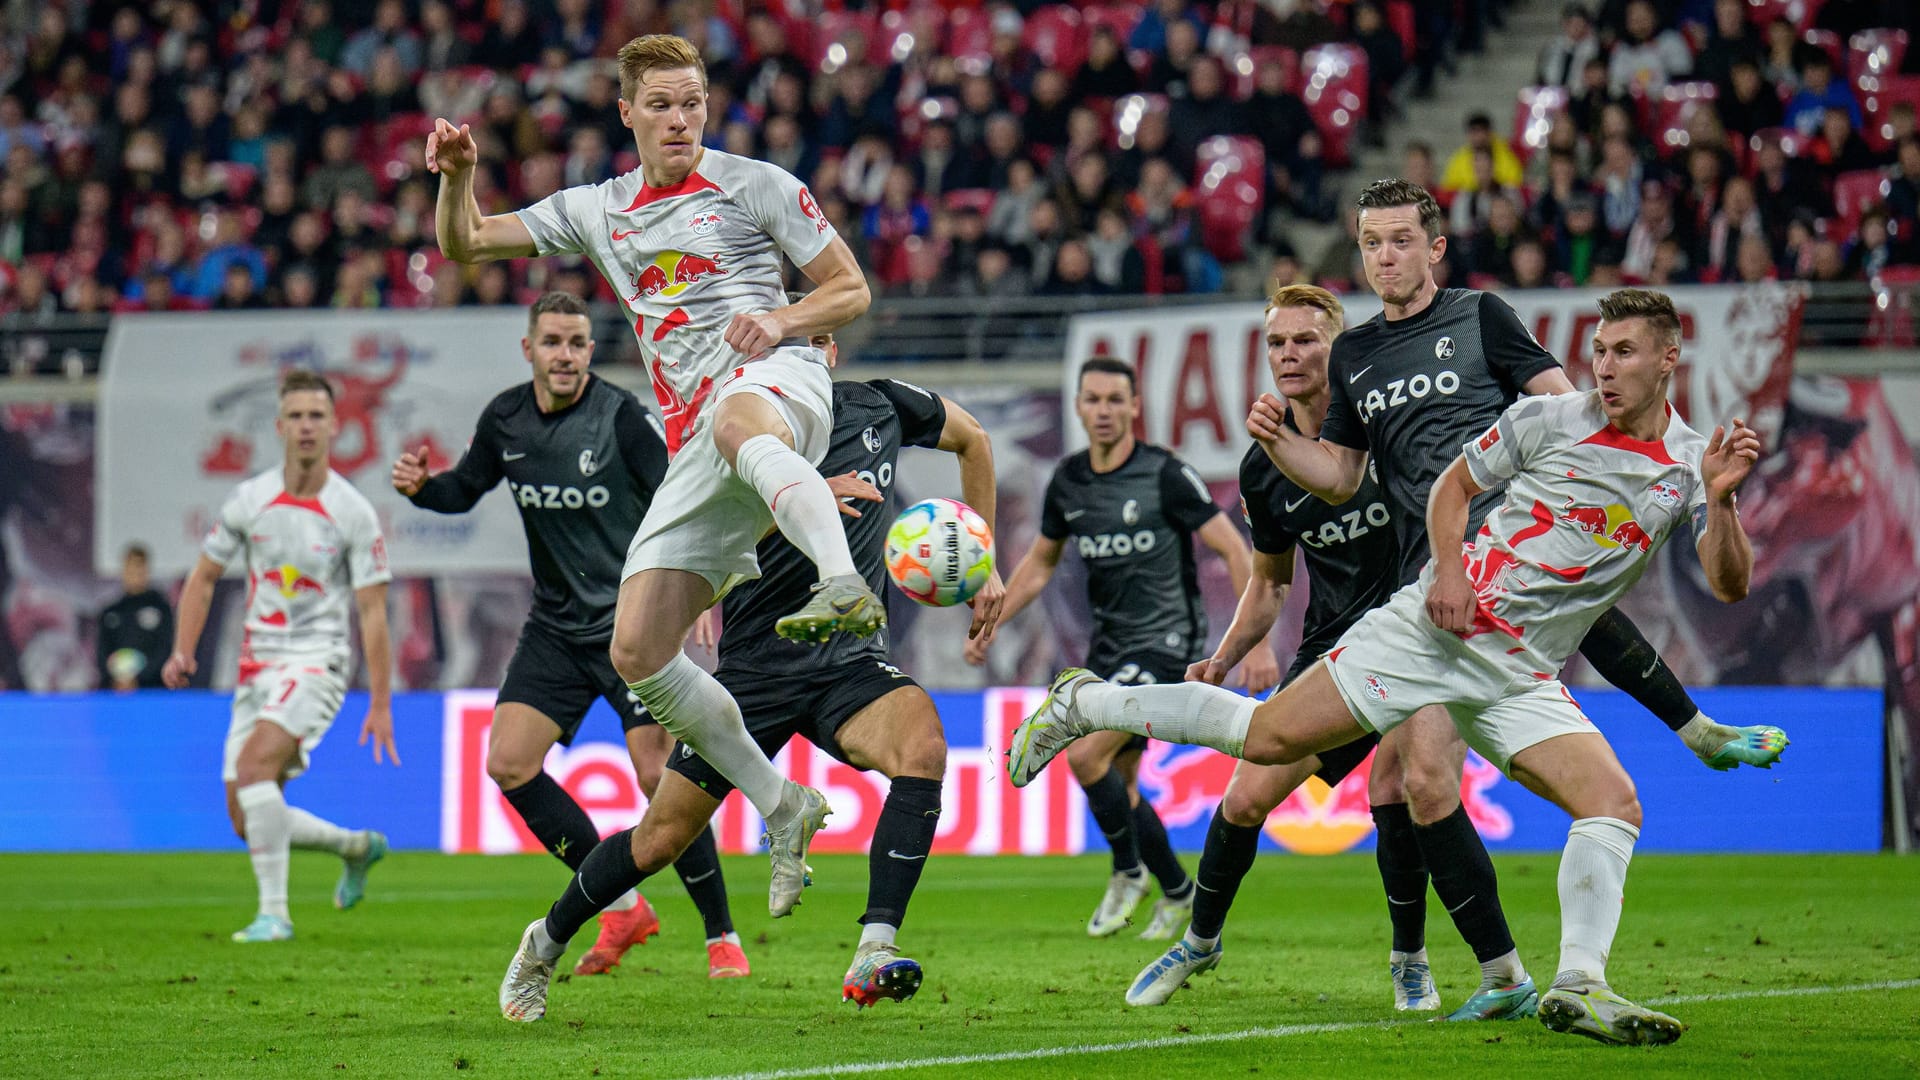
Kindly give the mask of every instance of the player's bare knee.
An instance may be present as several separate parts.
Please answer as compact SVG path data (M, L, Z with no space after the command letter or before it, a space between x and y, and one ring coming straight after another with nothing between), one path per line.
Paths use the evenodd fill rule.
M679 643L653 640L657 636L638 630L617 630L609 647L609 658L618 675L630 685L650 677L664 668L679 651Z
M1431 824L1450 816L1459 805L1459 775L1448 770L1421 766L1410 762L1404 777L1404 800L1414 821L1419 824Z
M945 776L947 747L943 735L936 729L917 733L909 738L898 754L897 768L889 775L896 777L906 775L938 780Z
M282 771L282 763L273 759L268 755L244 749L236 762L236 782L239 789L256 783L275 781Z
M512 791L532 781L542 771L540 760L530 761L495 747L490 747L486 761L486 771L502 791Z
M1263 824L1273 807L1264 805L1264 801L1248 791L1230 785L1220 805L1220 814L1228 823L1237 827L1257 827Z
M634 760L636 781L643 794L650 800L655 796L664 771L663 764L657 760L648 758Z

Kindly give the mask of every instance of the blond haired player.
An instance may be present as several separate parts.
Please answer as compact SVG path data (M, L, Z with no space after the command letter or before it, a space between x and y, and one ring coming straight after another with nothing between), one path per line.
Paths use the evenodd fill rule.
M369 830L350 831L285 802L282 785L303 772L342 705L350 673L349 612L357 610L371 696L359 743L372 742L375 762L388 757L398 766L389 705L391 656L386 607L388 570L384 543L372 505L349 482L329 468L329 449L338 431L331 385L315 371L292 370L281 380L276 430L286 447L283 463L240 484L225 502L181 594L173 652L162 670L168 688L183 688L196 670L195 651L206 622L215 583L227 565L244 556L249 582L249 596L223 771L230 817L247 843L259 890L259 913L232 938L240 942L284 941L294 936L286 898L290 848L331 851L346 862L333 899L344 910L362 899L368 868L387 853L385 836Z
M1433 485L1426 512L1431 557L1418 579L1362 618L1300 679L1262 705L1209 686L1139 687L1109 685L1080 669L1061 674L1041 708L1014 732L1008 766L1015 785L1024 785L1061 747L1091 730L1142 731L1170 741L1204 744L1252 762L1290 764L1372 733L1385 735L1427 706L1444 705L1459 735L1491 763L1573 817L1557 878L1563 930L1558 975L1537 1007L1546 1026L1613 1043L1672 1043L1684 1029L1674 1018L1634 1004L1610 990L1605 967L1620 917L1625 876L1642 820L1634 784L1557 674L1598 619L1632 587L1681 520L1690 520L1704 576L1716 598L1733 603L1746 595L1754 556L1737 514L1735 496L1759 457L1759 438L1737 418L1705 439L1676 415L1666 395L1679 355L1680 321L1668 296L1626 288L1603 298L1593 344L1594 391L1515 401L1486 432L1469 441ZM1471 542L1464 543L1472 498L1490 490L1504 495Z
M707 76L697 49L679 37L655 35L633 39L619 50L621 122L633 131L641 168L601 183L568 188L516 213L483 216L472 193L477 149L469 130L438 119L426 147L427 167L441 176L436 229L442 252L459 261L585 253L625 303L661 409L672 461L628 552L609 650L616 670L662 727L690 746L741 790L765 820L772 859L768 908L775 917L789 914L806 882L805 851L829 810L820 793L784 779L746 733L738 706L719 683L685 656L681 644L699 615L739 580L758 576L755 547L773 525L815 564L820 582L809 603L775 624L781 637L818 642L841 630L867 637L885 625L884 606L856 572L832 492L815 467L826 452L833 419L827 357L806 338L838 329L866 311L870 297L859 267L802 182L774 165L703 148ZM818 286L811 294L787 306L782 285L783 254ZM560 948L537 922L525 933L529 947L556 957Z

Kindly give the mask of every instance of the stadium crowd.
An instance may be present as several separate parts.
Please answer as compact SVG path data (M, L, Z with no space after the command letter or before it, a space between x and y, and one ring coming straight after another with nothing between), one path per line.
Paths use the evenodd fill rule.
M634 166L630 134L618 124L611 52L636 33L674 31L700 44L711 74L709 145L774 161L805 179L885 295L991 297L1221 290L1226 266L1271 256L1276 277L1345 286L1358 280L1351 244L1296 253L1292 223L1336 221L1338 173L1393 117L1395 100L1431 91L1436 71L1483 46L1500 0L1238 0L1111 5L743 2L719 0L164 0L7 6L0 67L0 313L516 304L547 288L606 294L584 264L458 266L442 259L433 240L433 181L421 170L421 140L436 114L472 123L483 150L478 197L494 213ZM1872 277L1920 260L1920 78L1901 75L1920 6L1896 0L1607 0L1595 10L1568 7L1561 35L1542 50L1538 86L1519 92L1511 142L1480 112L1444 162L1430 144L1411 144L1405 174L1435 189L1452 214L1451 281L1528 286Z

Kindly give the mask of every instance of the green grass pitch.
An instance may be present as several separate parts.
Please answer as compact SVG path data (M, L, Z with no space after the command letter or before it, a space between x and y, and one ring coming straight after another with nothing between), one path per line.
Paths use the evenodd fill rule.
M748 980L708 981L699 921L672 875L648 883L666 929L609 977L556 983L545 1021L522 1027L499 1018L495 990L519 933L566 881L553 860L397 853L373 871L367 902L345 914L329 906L337 860L297 854L291 882L296 942L245 947L226 940L254 911L246 857L230 854L0 856L0 1077L293 1076L691 1077L776 1071L825 1076L837 1066L905 1066L928 1059L1021 1055L917 1066L913 1076L1564 1075L1920 1076L1920 861L1890 857L1643 857L1635 859L1610 973L1617 990L1640 1000L1660 999L1691 1028L1676 1046L1627 1050L1551 1033L1534 1021L1446 1026L1395 1017L1385 980L1385 912L1371 856L1262 858L1245 884L1226 935L1224 964L1160 1009L1130 1010L1120 1000L1129 979L1159 951L1131 934L1092 942L1082 928L1105 880L1101 858L937 858L930 863L900 941L928 972L918 999L859 1012L839 998L866 891L864 858L815 859L817 884L793 917L775 922L764 913L765 860L726 859L736 917L755 971ZM1536 979L1551 978L1559 940L1552 855L1497 859L1514 933ZM1469 993L1478 969L1433 901L1429 937L1436 976L1449 1006Z

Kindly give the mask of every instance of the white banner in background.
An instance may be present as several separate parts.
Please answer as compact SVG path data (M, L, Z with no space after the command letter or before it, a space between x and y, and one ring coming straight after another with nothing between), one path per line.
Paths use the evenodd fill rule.
M295 366L322 370L333 382L341 431L333 447L333 466L369 498L380 515L396 574L411 576L462 571L525 573L527 554L517 515L507 496L495 491L466 515L444 516L415 508L389 486L390 463L404 450L430 446L436 471L449 467L466 448L482 408L500 391L530 376L519 346L526 322L521 309L493 308L440 312L304 312L123 315L114 319L103 355L96 464L94 564L102 576L117 576L124 547L135 540L149 545L157 579L187 573L223 500L237 483L283 460L274 426L280 373Z
M1109 354L1134 364L1139 373L1143 438L1175 451L1210 481L1237 480L1238 463L1249 443L1243 424L1251 401L1273 388L1264 353L1263 304L1163 308L1149 313L1096 313L1071 319L1062 371L1064 427L1069 452L1086 447L1085 433L1072 409L1080 360ZM1778 428L1792 373L1792 356L1804 292L1789 283L1751 287L1701 286L1670 289L1683 322L1682 364L1672 387L1676 405L1697 429L1740 415L1770 440ZM1590 386L1587 359L1603 290L1547 290L1503 294L1538 341L1567 365L1576 386ZM1377 297L1356 294L1343 297L1350 326L1371 318L1381 310Z

